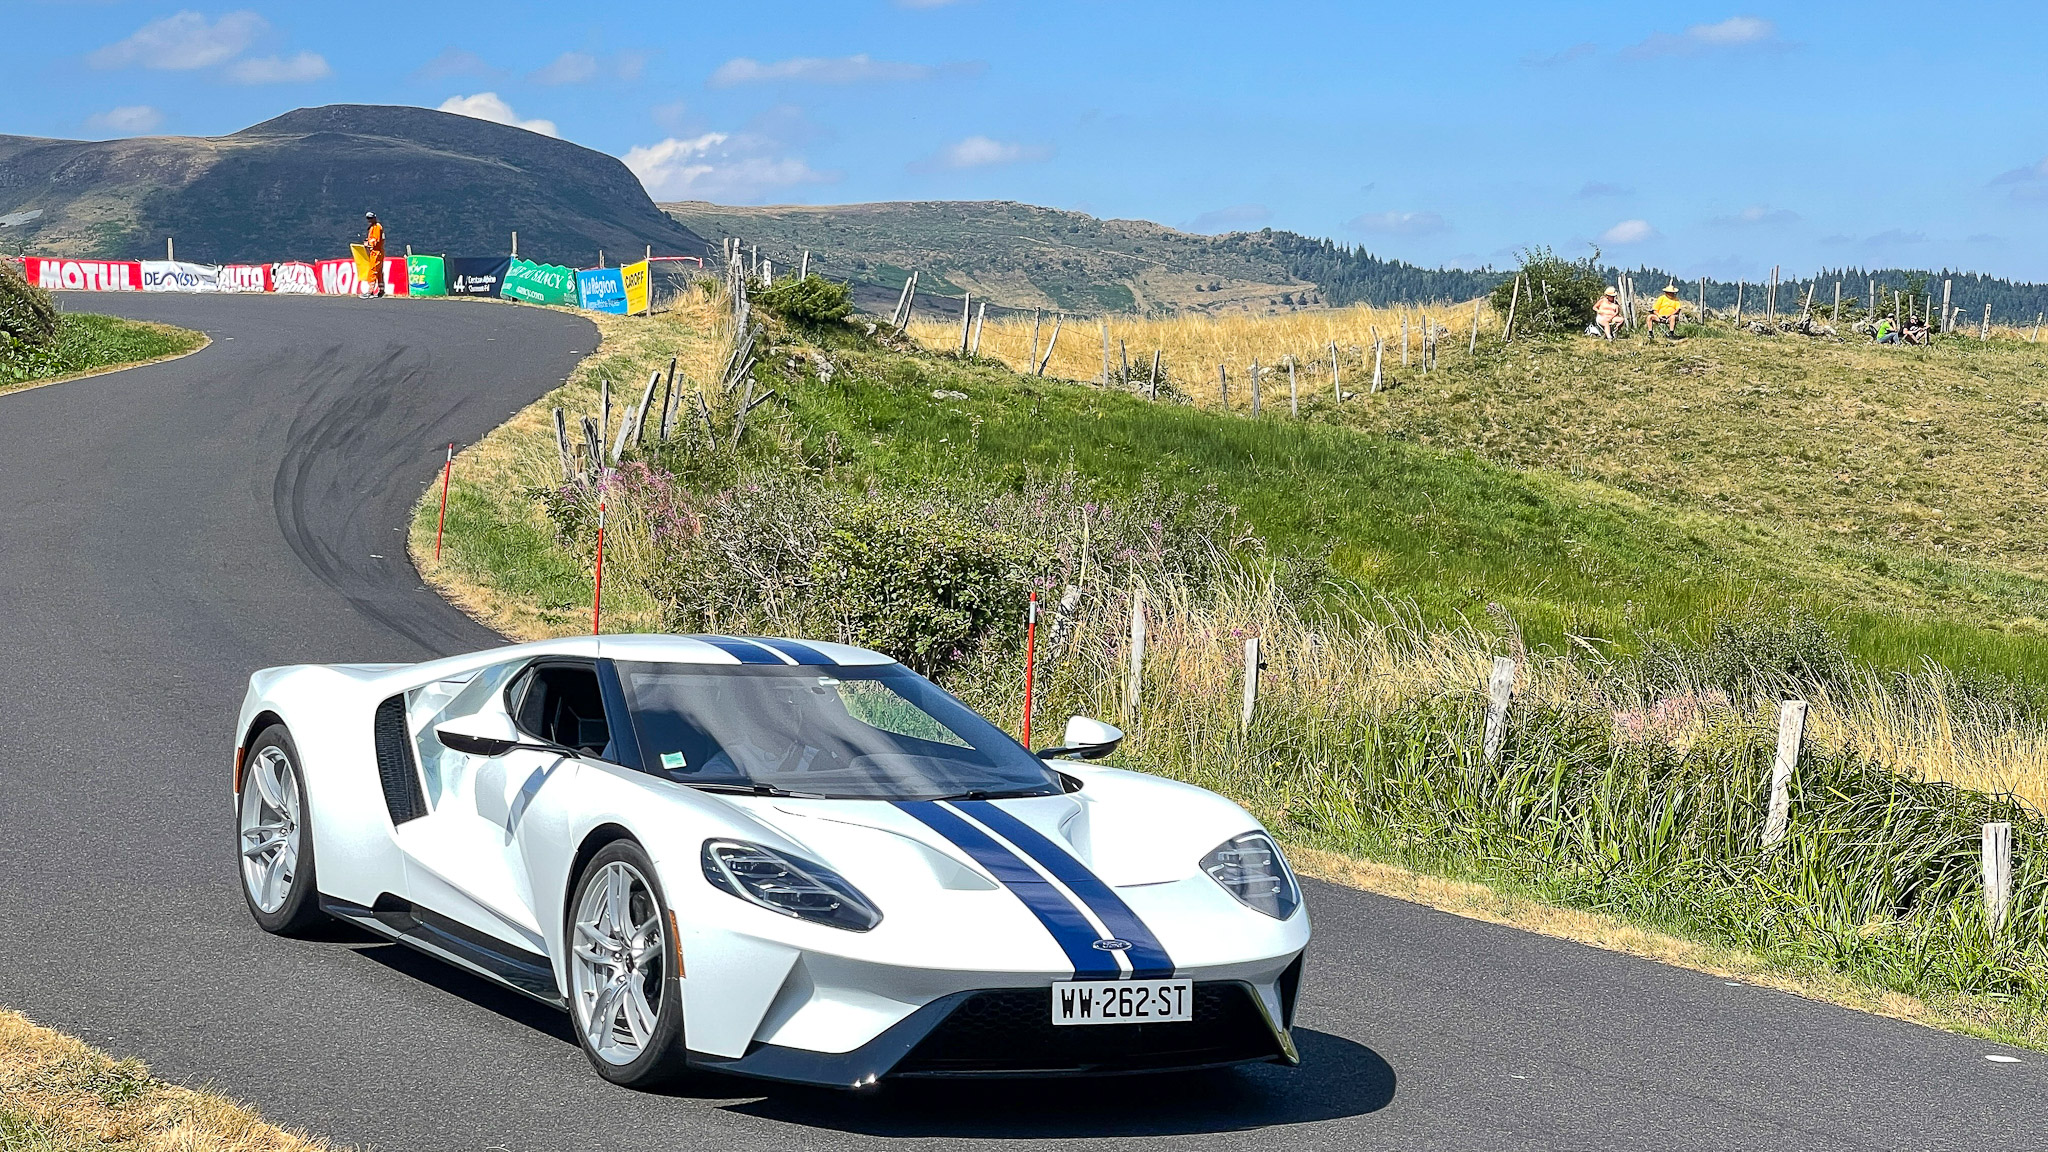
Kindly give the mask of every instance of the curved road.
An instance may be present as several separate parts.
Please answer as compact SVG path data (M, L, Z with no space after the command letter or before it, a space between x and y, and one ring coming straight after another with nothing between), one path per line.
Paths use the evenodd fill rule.
M72 297L65 304L204 328L216 342L180 361L0 397L0 1003L190 1084L208 1084L259 1105L273 1121L379 1149L839 1149L909 1142L937 1148L1032 1139L1066 1147L1583 1149L1597 1147L1828 1149L2042 1147L2048 1056L1990 1063L1999 1047L1325 885L1309 892L1319 931L1300 1018L1305 1067L1115 1082L916 1087L852 1097L707 1078L674 1098L606 1086L588 1069L561 1016L389 945L335 930L327 941L280 941L253 927L236 887L227 786L230 729L248 672L297 661L412 660L491 643L495 637L421 587L402 550L409 506L438 469L442 444L470 442L561 380L596 337L588 323L559 313L466 303L271 297Z

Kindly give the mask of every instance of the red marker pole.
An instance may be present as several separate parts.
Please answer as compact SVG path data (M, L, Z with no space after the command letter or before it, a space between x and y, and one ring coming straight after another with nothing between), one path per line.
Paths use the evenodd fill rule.
M594 595L593 600L592 634L598 634L601 617L601 601L604 549L604 536L606 520L606 506L602 501L599 508Z
M1030 594L1027 610L1027 635L1025 661L1023 732L1022 743L1029 749L1031 742L1031 733L1035 664L1035 626L1038 615L1038 601L1035 591Z
M449 481L452 474L452 456L453 444L449 443L447 451L447 455L444 467L444 479L439 517L437 525L435 556L436 560L440 558L443 532L445 527L445 522L449 489Z

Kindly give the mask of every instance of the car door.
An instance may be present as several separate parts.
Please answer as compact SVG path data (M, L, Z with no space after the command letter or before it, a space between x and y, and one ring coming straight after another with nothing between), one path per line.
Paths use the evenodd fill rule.
M541 952L541 930L517 844L516 831L547 781L574 768L574 759L557 753L516 750L500 757L473 756L444 746L435 735L435 726L453 719L493 712L511 718L534 680L537 663L517 661L488 667L462 683L446 682L417 689L408 709L429 813L398 828L397 838L406 866L408 898L415 904L527 952Z

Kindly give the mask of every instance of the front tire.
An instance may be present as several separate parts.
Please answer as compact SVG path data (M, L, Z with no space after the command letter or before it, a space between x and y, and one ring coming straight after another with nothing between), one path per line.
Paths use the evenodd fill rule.
M673 1082L686 1070L682 998L672 917L660 890L653 864L639 844L621 839L599 849L580 874L571 902L567 936L570 983L569 1009L582 1049L600 1075L611 1082L632 1088L650 1088Z
M298 752L286 727L278 723L261 731L245 753L238 807L238 855L243 891L253 918L265 931L281 935L299 935L323 919L317 900L311 820Z

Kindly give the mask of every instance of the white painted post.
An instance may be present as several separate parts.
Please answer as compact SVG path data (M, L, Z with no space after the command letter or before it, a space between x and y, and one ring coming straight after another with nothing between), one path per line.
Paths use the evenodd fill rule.
M1125 696L1126 715L1134 725L1139 717L1142 697L1143 669L1146 641L1146 616L1142 589L1133 588L1130 633L1129 665Z
M800 262L799 281L808 278L808 268L810 261L810 254L809 250L804 250Z
M1840 330L1841 322L1841 282L1839 278L1835 283L1834 290L1834 301L1830 322Z
M1343 397L1338 349L1334 339L1329 345L1331 358L1333 389L1333 401L1341 404Z
M1298 416L1298 388L1296 363L1294 357L1290 354L1287 358L1290 392L1290 416Z
M2008 821L1983 824L1982 833L1982 871L1986 917L1994 936L2001 931L2009 913L2012 891L2011 858L2011 840L2012 826Z
M1377 339L1374 343L1374 360L1372 381L1369 390L1369 394L1376 394L1381 387L1382 375L1383 342Z
M511 232L511 250L510 254L515 260L518 256L517 235L516 230Z
M1980 342L1988 340L1991 323L1991 305L1987 302L1984 308L1983 318L1979 333Z
M2034 327L2031 342L2038 344L2039 338L2044 316L2048 316L2048 313L2041 313L2037 312L2037 321Z
M1764 847L1774 847L1786 838L1789 822L1789 785L1801 751L1808 703L1801 700L1788 700L1780 704L1778 738L1771 771L1769 804L1763 838Z
M1494 659L1488 682L1488 700L1482 750L1484 762L1491 764L1496 760L1504 739L1507 716L1515 685L1518 667L1516 662L1512 657L1501 656Z
M971 349L969 353L970 357L978 358L982 332L985 321L986 300L978 305L974 324Z
M1943 283L1942 310L1943 320L1941 331L1945 334L1952 330L1951 301L1952 280L1945 279Z
M166 261L175 261L174 246L174 238L166 237Z
M1521 283L1521 278L1519 273L1515 278L1511 291L1511 301L1504 325L1503 336L1503 343L1512 342L1512 327L1515 317ZM1377 368L1375 378L1375 392L1377 381Z
M1148 399L1157 401L1158 372L1162 353L1162 349L1155 349L1148 384Z
M1243 691L1241 714L1241 728L1248 731L1254 719L1262 664L1260 658L1260 637L1253 636L1246 639Z

